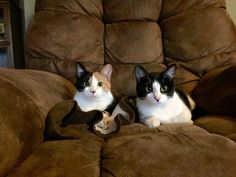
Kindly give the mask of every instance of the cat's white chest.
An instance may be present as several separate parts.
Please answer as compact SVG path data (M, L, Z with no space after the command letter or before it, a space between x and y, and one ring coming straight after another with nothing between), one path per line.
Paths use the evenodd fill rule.
M169 119L180 112L180 107L176 102L176 105L174 105L174 102L167 105L163 105L158 103L148 102L150 101L138 99L137 102L137 107L139 111L140 117L140 118L144 119L148 117L157 117L164 120Z
M137 99L137 106L139 114L140 120L141 122L145 122L146 120L150 118L154 118L158 119L161 123L165 124L166 123L182 123L186 122L191 121L191 113L190 111L178 97L176 94L165 103L164 104L152 102L146 99Z
M112 92L108 92L102 96L98 98L94 97L89 97L91 98L86 97L82 94L80 92L76 92L75 97L74 95L74 100L75 100L82 111L87 112L92 110L96 110L103 111L112 103L114 98L113 97L111 93Z

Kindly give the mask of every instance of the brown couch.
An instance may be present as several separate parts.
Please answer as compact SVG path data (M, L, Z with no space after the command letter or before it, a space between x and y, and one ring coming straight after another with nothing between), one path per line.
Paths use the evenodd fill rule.
M98 176L133 177L236 177L236 171L236 29L226 11L225 0L57 0L36 0L36 12L28 28L26 43L27 61L27 69L21 70L0 68L0 177L94 177ZM87 130L79 139L44 141L45 120L48 112L54 105L64 100L70 100L75 92L75 64L78 60L90 70L96 70L106 63L111 63L114 68L112 79L112 90L130 96L135 96L135 81L133 71L135 64L141 64L150 71L162 71L168 63L176 63L178 67L175 82L177 87L191 94L198 105L194 113L195 125L162 125L155 129L151 129L139 123L122 126L120 131L107 138L102 138Z

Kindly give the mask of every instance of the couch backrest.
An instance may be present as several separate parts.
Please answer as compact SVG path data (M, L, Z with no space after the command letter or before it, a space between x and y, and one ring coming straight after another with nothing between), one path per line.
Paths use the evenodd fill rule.
M236 63L236 29L226 11L224 0L144 0L68 0L37 0L35 8L36 12L29 26L27 34L27 68L44 70L60 74L73 82L76 80L75 67L76 61L82 62L88 69L93 71L98 69L106 63L111 63L114 68L112 79L112 86L114 90L127 95L135 95L135 88L134 65L141 64L149 70L159 72L163 70L166 64L175 63L179 66L176 78L176 82L178 86L188 92L192 90L201 76L210 70L221 66Z

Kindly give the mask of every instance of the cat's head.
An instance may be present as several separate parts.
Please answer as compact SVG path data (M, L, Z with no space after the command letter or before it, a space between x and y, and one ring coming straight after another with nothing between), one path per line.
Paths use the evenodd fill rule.
M79 63L77 63L77 81L76 85L78 92L82 93L84 96L89 97L98 98L108 92L110 92L111 86L110 80L112 72L112 66L109 64L105 65L100 71L95 72L91 72L87 71L83 65Z
M176 65L171 65L165 70L159 74L155 73L150 73L143 68L143 67L138 65L135 69L136 81L137 83L136 88L137 96L142 99L147 99L151 102L156 103L165 103L168 99L170 97L174 94L174 82L173 82L175 74L176 69Z

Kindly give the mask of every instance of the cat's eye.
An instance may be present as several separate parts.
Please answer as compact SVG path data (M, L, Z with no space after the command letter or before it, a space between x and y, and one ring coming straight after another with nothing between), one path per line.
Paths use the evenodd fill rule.
M166 86L162 86L160 90L162 92L166 92L168 89L168 87Z
M90 85L88 81L85 81L84 84L85 87L88 87Z
M151 92L152 90L152 88L148 86L147 85L146 90L147 92Z
M98 86L100 86L101 87L103 83L102 82L98 82Z

